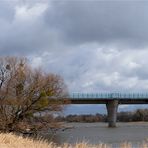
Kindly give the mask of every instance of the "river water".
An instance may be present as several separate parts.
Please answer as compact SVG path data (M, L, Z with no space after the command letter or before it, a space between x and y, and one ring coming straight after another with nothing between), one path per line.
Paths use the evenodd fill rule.
M52 139L55 142L59 144L68 143L75 144L73 143L85 141L86 142L92 144L106 143L109 144L116 146L121 143L125 142L131 142L136 145L143 142L144 141L148 141L148 123L146 122L135 122L133 123L117 123L117 127L115 128L109 128L107 127L107 123L65 123L65 127L67 128L63 128L60 130L58 130Z

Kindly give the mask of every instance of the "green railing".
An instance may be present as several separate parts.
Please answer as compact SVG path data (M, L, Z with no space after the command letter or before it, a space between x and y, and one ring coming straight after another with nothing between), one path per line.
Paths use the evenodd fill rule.
M73 99L148 99L148 93L74 93L70 95L70 98Z

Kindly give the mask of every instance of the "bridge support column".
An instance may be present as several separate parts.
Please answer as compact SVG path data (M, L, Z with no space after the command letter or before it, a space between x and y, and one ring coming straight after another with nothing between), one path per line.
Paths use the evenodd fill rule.
M108 115L108 127L116 127L117 114L118 104L118 100L111 100L106 103L106 104Z

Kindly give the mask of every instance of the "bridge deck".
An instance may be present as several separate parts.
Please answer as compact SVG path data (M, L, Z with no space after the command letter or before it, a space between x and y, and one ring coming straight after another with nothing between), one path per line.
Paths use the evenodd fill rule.
M71 100L71 104L104 104L111 100L118 100L119 102L119 104L148 104L148 93L90 93L92 94L88 93L74 93L70 95L69 99Z
M74 93L70 95L71 100L74 99L74 100L79 99L77 100L84 99L94 99L92 100L97 99L97 100L100 99L148 99L148 93Z
M108 126L111 127L116 127L116 123L117 115L118 105L123 104L148 104L148 93L93 93L89 94L85 93L75 93L71 95L66 99L69 99L71 104L106 104L107 111L108 115Z

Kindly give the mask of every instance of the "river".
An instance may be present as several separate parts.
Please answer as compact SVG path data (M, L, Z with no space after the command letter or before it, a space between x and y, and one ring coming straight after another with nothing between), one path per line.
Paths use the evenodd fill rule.
M107 123L65 123L65 127L67 127L68 128L63 128L60 130L58 130L52 140L58 144L69 143L73 144L73 143L85 141L88 143L92 144L105 143L110 144L116 146L121 143L126 141L127 142L131 142L136 145L144 141L148 141L148 123L146 122L133 122L129 123L117 123L117 127L115 128L109 128L107 127Z

